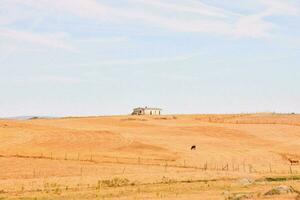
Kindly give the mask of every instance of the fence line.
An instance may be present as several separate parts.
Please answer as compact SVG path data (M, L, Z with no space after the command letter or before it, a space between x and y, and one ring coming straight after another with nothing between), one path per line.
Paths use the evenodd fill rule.
M284 165L272 165L272 163L268 163L264 165L260 164L247 163L244 161L241 163L236 163L232 161L230 162L232 163L226 162L213 162L208 163L207 159L203 164L189 165L188 161L184 159L182 164L178 164L178 161L171 160L155 159L144 158L140 157L136 158L114 157L102 156L91 153L87 159L86 159L77 152L77 157L73 158L65 151L64 157L54 157L52 151L48 155L41 153L37 156L30 156L18 154L12 155L0 155L0 157L12 158L13 157L17 158L32 159L38 159L61 160L70 161L87 162L91 162L95 164L107 163L108 164L118 164L137 165L160 166L164 167L164 172L167 172L169 168L183 168L200 170L205 171L224 171L233 172L256 173L284 174L298 174L300 169L300 165L296 165L288 164L283 168ZM37 171L33 170L33 177L37 176ZM82 167L80 170L81 177L82 175ZM101 157L103 160L95 159ZM122 173L125 174L125 167ZM115 158L115 161L112 159ZM88 155L84 156L87 157ZM109 159L111 160L104 160Z

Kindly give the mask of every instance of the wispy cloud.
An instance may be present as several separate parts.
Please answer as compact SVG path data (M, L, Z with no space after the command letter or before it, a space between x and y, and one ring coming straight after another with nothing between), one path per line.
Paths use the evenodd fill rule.
M64 40L68 37L65 33L61 33L43 34L30 32L13 30L13 29L0 28L0 38L4 38L19 42L27 42L39 45L55 48L70 50L74 50L74 47L69 43Z
M263 17L266 16L262 13L263 14L256 14L242 17L237 20L233 27L232 32L233 35L239 37L249 37L256 38L265 37L269 36L270 31L274 28L274 24L264 20Z
M204 55L203 54L202 52L196 52L198 53L193 53L181 55L174 56L158 57L139 58L137 59L128 59L108 60L102 60L101 62L90 64L88 63L84 64L80 64L80 66L103 66L122 65L120 66L129 65L135 65L154 64L167 62L182 61L187 60L200 55Z
M106 22L129 25L138 24L142 24L153 27L161 28L172 31L181 32L186 32L205 33L219 35L238 37L267 37L277 25L265 19L266 17L274 15L299 15L299 8L291 3L289 0L256 0L256 5L264 8L251 14L239 13L220 7L210 5L200 1L190 0L184 1L154 0L150 1L146 0L132 0L124 1L121 7L114 4L103 1L89 0L61 0L57 1L49 0L42 0L38 1L32 0L2 0L8 7L23 6L27 8L34 8L33 12L37 10L40 12L49 13L48 16L55 14L62 15L72 15L84 18L92 19L101 22ZM52 36L25 33L11 30L12 37L18 38L52 47L70 49L71 45ZM8 36L7 29L1 34ZM2 23L9 23L4 18ZM140 10L140 6L144 6L145 9Z
M266 9L264 13L267 15L300 15L300 10L297 6L290 1L288 0L271 0L273 1L267 0L258 0L258 2L266 6Z
M237 21L233 29L233 35L240 37L244 37L247 36L256 38L270 36L271 30L275 28L277 26L276 25L266 20L265 18L269 16L278 15L298 15L300 14L299 9L296 5L294 5L289 1L275 0L269 1L271 0L257 0L258 4L261 4L265 8L261 11L253 14L243 16L237 19Z
M169 3L164 1L158 0L146 1L148 0L131 0L131 1L144 4L147 6L150 6L162 8L166 9L170 11L180 12L193 13L205 16L216 17L226 18L230 15L235 15L233 16L239 15L239 14L227 11L223 9L211 6L208 5L194 0L180 1L180 3L175 3L175 1L169 2Z
M128 38L124 37L96 37L92 38L88 38L75 40L78 42L91 43L105 44L120 43L124 43L128 42Z
M61 12L67 13L75 15L82 17L97 18L101 16L107 15L111 9L111 8L100 3L99 3L95 0L42 0L38 1L34 0L25 0L27 1L19 0L3 0L7 3L15 6L18 5L25 6L48 12L56 12L57 14L61 14Z
M245 15L233 12L220 7L213 6L193 0L181 1L153 0L154 1L138 0L128 0L126 9L115 6L112 6L96 0L65 0L57 1L43 0L38 2L33 0L24 1L16 0L15 1L40 9L55 10L55 11L64 12L82 17L100 20L110 19L113 22L124 23L128 23L133 20L138 20L152 26L159 27L175 31L209 33L220 35L229 35L243 37L263 37L268 35L275 25L264 19L266 16L281 15L299 14L299 9L288 1L278 0L257 0L257 4L264 7L263 11L249 15ZM142 11L129 7L132 5L144 5L147 9ZM166 16L163 13L170 10L175 14ZM184 15L183 13L194 14L193 18ZM150 8L156 8L153 10Z

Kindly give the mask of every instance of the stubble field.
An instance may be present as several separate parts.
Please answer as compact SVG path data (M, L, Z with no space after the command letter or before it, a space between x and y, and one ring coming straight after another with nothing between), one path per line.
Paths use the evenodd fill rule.
M215 199L299 199L300 181L300 165L290 165L289 159L296 161L300 159L300 115L262 113L260 114L209 115L128 116L86 117L79 117L48 119L16 120L0 120L0 199ZM291 186L295 191L288 194L265 195L269 190L280 185ZM191 150L192 145L196 145L196 150Z

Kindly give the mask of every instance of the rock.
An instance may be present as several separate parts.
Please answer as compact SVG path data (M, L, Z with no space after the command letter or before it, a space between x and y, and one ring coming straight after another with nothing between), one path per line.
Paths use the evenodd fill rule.
M222 195L227 196L231 195L229 194L231 193L227 190L225 191L224 192L223 190Z
M237 181L239 182L239 183L243 185L248 185L253 183L255 181L249 178L243 178Z
M269 191L264 194L267 195L278 195L285 194L294 193L295 191L291 186L281 185L276 187L275 187Z
M252 195L248 194L237 194L229 198L229 200L240 200L251 199L254 197Z

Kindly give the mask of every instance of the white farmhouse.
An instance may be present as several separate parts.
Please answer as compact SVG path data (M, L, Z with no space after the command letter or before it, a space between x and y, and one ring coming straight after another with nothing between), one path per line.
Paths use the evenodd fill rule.
M162 109L158 108L151 108L145 107L141 108L143 107L137 107L139 108L134 108L132 114L133 115L161 115L161 113Z

